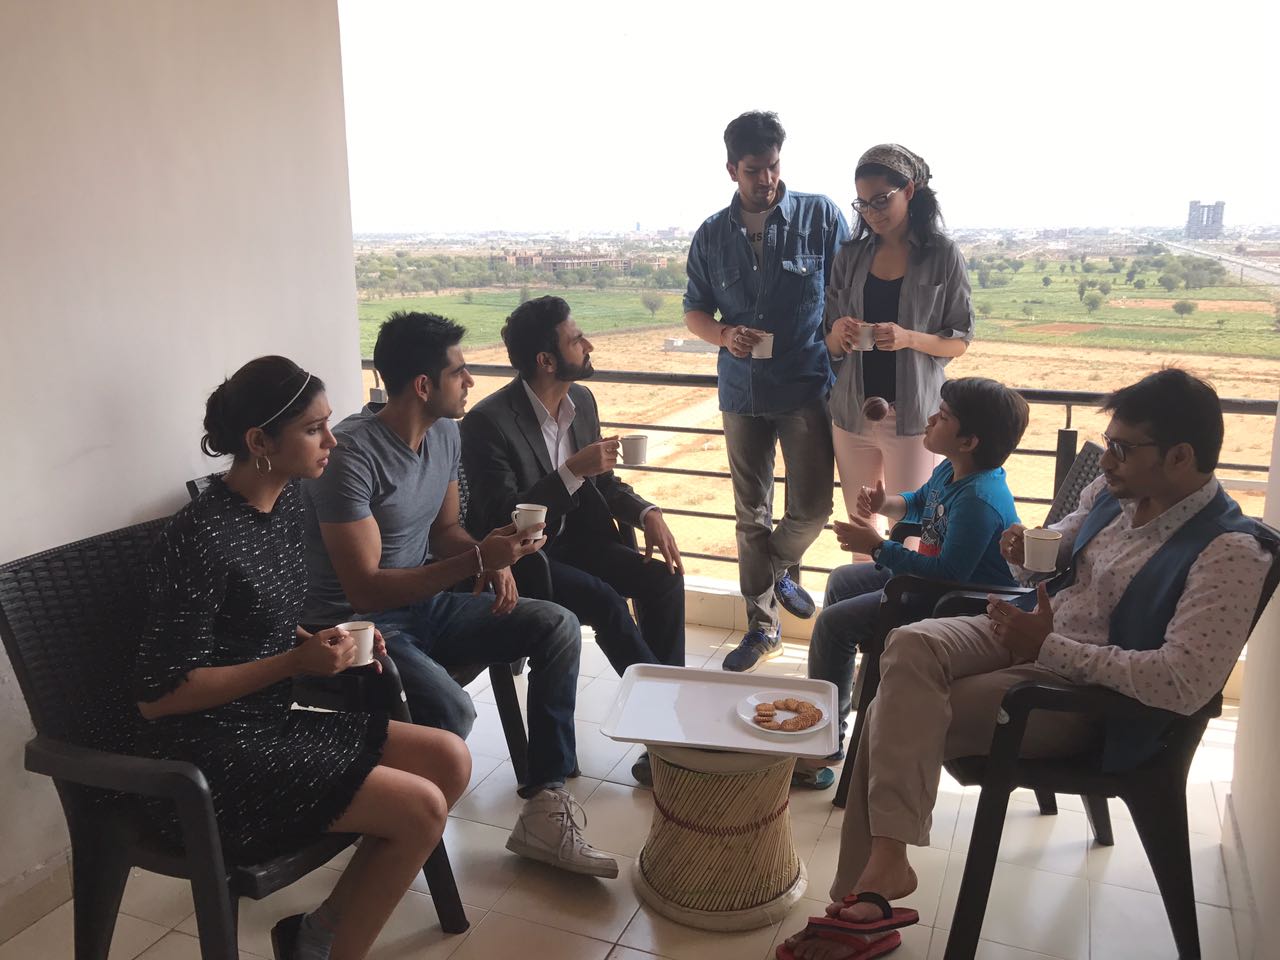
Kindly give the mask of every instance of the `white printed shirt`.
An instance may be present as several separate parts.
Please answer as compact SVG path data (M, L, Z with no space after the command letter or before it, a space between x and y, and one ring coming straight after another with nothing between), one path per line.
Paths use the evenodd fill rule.
M1219 491L1218 480L1211 478L1203 487L1140 527L1133 527L1135 501L1121 500L1121 514L1091 540L1077 559L1076 581L1051 598L1054 628L1043 645L1036 662L1073 682L1104 685L1148 705L1186 715L1195 712L1223 687L1245 643L1271 558L1252 535L1228 532L1212 540L1192 566L1161 647L1153 650L1127 650L1110 644L1110 616L1132 579L1173 533L1205 507ZM1073 543L1106 479L1099 477L1083 491L1077 510L1050 528L1063 532L1059 556L1059 570L1069 562Z

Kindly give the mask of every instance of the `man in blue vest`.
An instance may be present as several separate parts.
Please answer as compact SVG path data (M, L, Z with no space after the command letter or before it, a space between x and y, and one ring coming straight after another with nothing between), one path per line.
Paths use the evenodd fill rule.
M1015 683L1034 679L1106 686L1163 712L1150 727L1108 728L1078 714L1032 712L1021 747L1027 757L1068 756L1100 744L1107 769L1130 769L1156 753L1167 720L1196 712L1221 690L1245 642L1277 544L1265 528L1244 517L1214 476L1223 439L1222 409L1212 386L1178 369L1164 369L1110 395L1101 408L1113 415L1104 436L1103 474L1083 491L1078 510L1051 528L1062 532L1056 573L1017 605L992 597L985 615L924 621L891 632L881 659L882 679L863 731L843 823L839 867L827 913L850 935L885 936L882 906L875 901L845 904L850 894L877 894L889 901L910 896L917 886L905 846L926 844L943 761L988 751L1004 692ZM836 960L864 948L822 941L825 929L813 925L787 941L794 957ZM1001 537L1001 551L1023 581L1023 527L1013 524Z

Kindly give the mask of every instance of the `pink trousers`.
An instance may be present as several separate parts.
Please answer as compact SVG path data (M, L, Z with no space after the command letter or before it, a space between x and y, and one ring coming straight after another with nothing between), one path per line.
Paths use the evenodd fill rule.
M862 433L850 433L832 424L835 459L847 513L854 514L860 487L865 485L873 490L878 480L883 479L886 492L890 495L916 490L926 482L939 461L937 456L924 448L923 435L909 436L896 436L896 415L892 406L887 416L879 422L865 421Z

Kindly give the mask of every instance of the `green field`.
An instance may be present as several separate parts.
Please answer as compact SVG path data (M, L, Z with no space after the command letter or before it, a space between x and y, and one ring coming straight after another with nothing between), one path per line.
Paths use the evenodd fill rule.
M505 319L519 303L519 288L478 288L472 292L472 302L468 303L461 294L366 301L359 303L358 315L360 324L362 357L371 357L378 327L390 312L401 309L434 312L455 320L468 328L464 346L473 348L501 343L500 331ZM664 303L653 316L642 304L639 290L608 289L604 290L530 288L532 296L551 294L563 297L569 302L575 319L587 333L600 333L626 328L683 326L682 293L663 291Z
M1147 287L1140 290L1124 283L1123 273L1059 274L1057 261L1050 261L1042 273L1029 264L1022 271L999 274L1010 279L1006 286L980 289L975 272L970 274L975 307L979 313L976 335L978 339L1038 344L1280 358L1280 336L1270 302L1275 294L1273 289L1256 285L1220 285L1168 293L1156 283L1156 273L1142 275ZM462 294L364 301L359 304L362 356L371 356L378 325L394 309L438 312L467 326L466 345L473 348L499 343L501 325L519 301L519 289L486 287L473 290L470 304ZM602 289L531 289L532 295L557 294L568 300L580 325L589 333L648 327L678 327L682 325L681 293L666 290L664 303L653 317L641 302L639 289ZM1078 296L1077 283L1086 278L1113 284L1101 307L1091 314ZM1267 302L1266 311L1214 310L1211 301ZM1186 318L1173 313L1172 303L1184 299L1205 302ZM1118 305L1125 300L1159 301L1159 306L1126 307ZM1046 288L1041 281L1046 274L1052 283ZM1073 329L1059 324L1089 325Z
M1144 290L1125 283L1123 273L1059 274L1057 262L1050 262L1045 272L1037 272L1029 265L1017 274L1005 273L1009 285L979 289L975 273L970 273L975 308L979 311L976 338L1022 343L1280 358L1280 334L1271 305L1272 289L1253 284L1212 286L1168 293L1156 283L1156 273L1138 275L1147 282ZM1081 279L1108 280L1113 287L1098 310L1090 313L1078 296L1077 285ZM1265 311L1213 310L1212 301L1251 301L1267 304ZM1172 310L1173 303L1183 300L1202 301L1197 310L1184 318ZM1121 306L1126 300L1159 301L1159 305ZM1050 324L1089 324L1074 331L1069 328L1045 329ZM1048 275L1052 282L1045 288L1041 277Z

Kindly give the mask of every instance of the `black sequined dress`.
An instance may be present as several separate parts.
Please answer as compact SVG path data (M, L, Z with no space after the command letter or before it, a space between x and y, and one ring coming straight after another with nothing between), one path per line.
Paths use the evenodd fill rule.
M175 688L196 668L235 665L276 655L292 649L306 588L302 507L297 483L288 485L271 513L261 513L216 478L198 499L175 515L157 543L150 570L151 601L146 629L140 639L135 674L137 701L152 702ZM283 681L217 708L142 722L137 746L141 754L196 763L209 782L224 849L233 862L258 862L295 849L317 838L347 807L381 755L389 724L386 714L324 713L291 709L291 682ZM176 839L176 816L156 806Z

